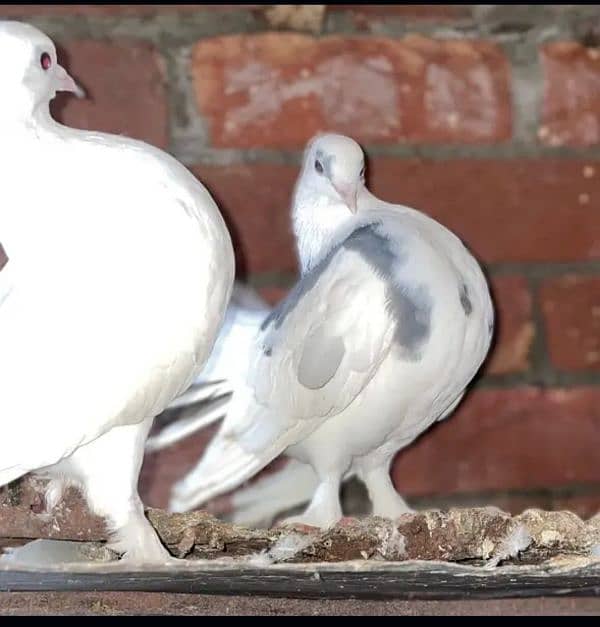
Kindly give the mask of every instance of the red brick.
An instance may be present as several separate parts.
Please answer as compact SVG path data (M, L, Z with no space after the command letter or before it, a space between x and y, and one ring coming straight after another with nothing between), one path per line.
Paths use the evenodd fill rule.
M263 164L220 167L199 166L192 169L214 196L232 233L237 255L238 273L247 274L274 271L295 272L297 268L295 246L290 223L290 210L292 191L299 169L292 167Z
M562 262L600 259L600 214L595 209L600 196L600 168L585 161L563 160L457 160L434 162L385 158L370 161L370 184L376 194L387 201L406 204L429 214L454 231L469 245L479 259L489 263L502 262Z
M600 277L568 275L546 281L542 287L540 295L547 333L547 342L552 362L558 369L579 371L586 370L600 371Z
M265 33L256 35L231 35L200 41L194 49L192 66L198 109L209 119L212 142L216 147L257 147L298 148L317 132L326 129L351 134L359 140L388 143L406 140L428 142L493 142L509 138L511 130L511 113L508 63L498 47L483 41L433 40L416 35L402 40L332 36L320 39L289 33Z
M168 110L165 72L162 58L149 44L138 42L107 42L83 40L65 42L64 47L65 54L59 55L71 73L87 91L88 97L82 101L71 96L60 95L53 104L57 117L67 125L79 128L123 134L164 148L169 144L168 121Z
M600 143L600 48L588 48L575 42L558 42L545 45L541 51L542 64L545 78L542 117L543 124L540 128L538 134L543 143L555 146L566 145L580 145L587 146Z
M600 431L600 388L592 387L542 390L529 388L473 391L453 416L438 424L407 450L399 454L393 468L393 477L400 492L409 495L464 493L498 490L551 488L573 484L598 483L600 479L598 463L598 439Z
M519 275L494 277L491 282L496 312L496 334L495 343L484 371L488 374L502 374L527 371L529 367L529 355L532 343L535 336L535 328L532 318L532 298L526 280Z
M261 5L166 5L139 4L119 5L31 5L24 4L20 5L0 5L0 18L12 18L38 16L68 16L73 15L92 16L123 16L150 15L164 13L184 12L188 13L205 11L224 10L246 10L260 7Z

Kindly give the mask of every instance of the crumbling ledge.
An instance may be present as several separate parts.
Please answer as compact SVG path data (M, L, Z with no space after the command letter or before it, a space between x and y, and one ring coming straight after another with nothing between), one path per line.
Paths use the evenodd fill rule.
M212 560L221 558L260 559L263 564L286 563L342 562L350 560L386 561L431 560L493 566L509 563L520 564L538 564L556 556L591 556L600 546L600 516L585 521L568 511L549 512L540 510L528 510L514 517L495 508L470 508L445 511L426 511L403 515L394 521L374 517L362 519L346 519L330 530L323 531L310 527L278 527L271 529L250 529L220 521L205 512L171 514L152 508L146 513L162 540L174 556L191 560ZM70 521L70 511L58 510L55 514L35 513L29 509L15 516L15 507L11 512L13 524L5 513L10 511L3 505L0 509L0 543L8 544L34 538L44 538L102 542L106 535L101 522L84 511L77 516L77 526Z
M384 599L389 598L451 599L581 595L600 595L600 516L585 522L572 513L529 510L514 517L493 507L420 512L399 517L396 521L379 518L347 519L326 532L310 527L279 527L271 529L249 529L217 520L205 512L173 514L151 508L146 514L170 552L181 560L165 566L142 569L116 561L107 561L107 551L97 542L83 545L85 560L99 560L39 568L6 564L0 567L0 591L133 591L239 595L258 594L269 596ZM46 537L68 536L63 528L43 520L48 530ZM91 524L87 528L96 541L103 531Z
M505 563L535 564L557 556L589 556L600 543L600 516L585 522L571 512L550 512L530 509L515 517L494 508L474 508L419 512L404 515L394 521L373 517L360 520L352 519L343 521L331 530L323 531L309 527L298 528L282 527L266 530L250 529L222 522L203 512L172 514L159 510L148 510L148 517L173 556L191 559L238 558L261 554L268 563L337 562L352 560L381 560L386 561L429 560L494 565Z

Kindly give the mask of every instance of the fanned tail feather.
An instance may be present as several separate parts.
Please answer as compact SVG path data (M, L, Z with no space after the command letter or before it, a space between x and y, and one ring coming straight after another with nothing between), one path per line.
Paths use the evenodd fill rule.
M173 487L169 507L170 511L179 512L188 511L199 506L215 496L222 494L236 487L261 470L273 458L263 454L259 457L246 451L236 442L217 435L208 448L205 455L194 469Z
M233 512L229 517L232 522L247 526L270 526L278 516L287 511L305 504L310 501L318 484L318 478L310 465L301 463L295 460L290 460L284 468L267 475L248 487L234 493L231 498Z
M166 410L173 410L187 407L201 402L208 401L233 392L231 384L227 381L219 381L215 382L193 384L188 390L172 401Z
M157 435L148 438L145 448L147 452L155 452L173 445L193 434L225 417L230 398L226 397L222 397L214 401L205 403L199 408L190 408L183 411L176 421L163 428Z

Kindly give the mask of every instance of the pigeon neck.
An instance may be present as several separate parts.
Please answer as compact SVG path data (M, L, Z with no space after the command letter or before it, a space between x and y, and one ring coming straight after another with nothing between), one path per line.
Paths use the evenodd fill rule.
M299 189L296 193L292 215L293 228L296 240L297 250L301 273L304 274L309 271L327 254L334 244L335 236L341 225L351 221L353 215L343 203L334 201L327 197L320 194L315 194L308 190Z
M0 105L0 127L10 130L29 129L52 122L48 102L36 103L32 102L31 97L22 99L16 99L9 102L2 102Z

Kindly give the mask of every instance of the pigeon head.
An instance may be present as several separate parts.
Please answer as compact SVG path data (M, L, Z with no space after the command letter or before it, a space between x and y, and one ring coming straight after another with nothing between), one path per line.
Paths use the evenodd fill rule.
M364 184L364 173L365 167L364 154L359 144L349 137L336 134L321 134L312 139L308 145L305 154L301 180L315 192L328 199L333 203L344 203L352 213L356 212L358 195Z
M3 60L0 66L0 84L2 85L3 97L0 103L0 117L28 117L52 100L58 91L70 91L83 98L84 92L58 63L55 46L49 37L31 25L12 21L0 21L0 53Z

